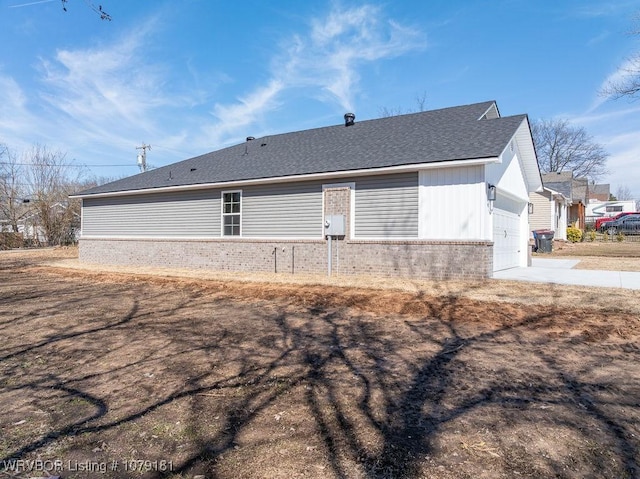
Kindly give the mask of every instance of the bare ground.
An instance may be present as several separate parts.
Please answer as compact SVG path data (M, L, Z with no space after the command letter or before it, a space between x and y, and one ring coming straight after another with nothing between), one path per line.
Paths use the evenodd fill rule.
M556 242L552 255L546 254L541 254L540 257L551 257L572 259L576 259L580 261L574 269L600 270L623 271L631 271L640 272L640 241L626 241L622 242L612 241L604 242L600 241L596 242L587 242L578 243L568 243Z
M640 314L637 300L630 291L528 285L507 282L489 281L483 283L367 282L369 286L320 284L320 278L287 279L203 277L203 273L169 277L158 271L123 272L64 268L73 264L74 250L0 254L0 410L0 478L5 465L22 466L20 478L44 475L26 470L30 463L1 463L12 459L57 461L62 477L213 477L498 478L529 477L544 478L639 477L640 446Z
M620 242L614 241L600 242L592 242L587 241L578 243L560 242L554 245L554 254L573 256L584 256L608 258L616 257L627 258L640 258L640 241L628 241Z

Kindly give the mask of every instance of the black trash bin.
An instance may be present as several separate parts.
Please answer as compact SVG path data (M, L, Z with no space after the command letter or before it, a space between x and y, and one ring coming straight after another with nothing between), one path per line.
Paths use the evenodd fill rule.
M534 230L534 236L536 247L536 251L546 253L551 253L552 251L553 245L554 231L548 230Z

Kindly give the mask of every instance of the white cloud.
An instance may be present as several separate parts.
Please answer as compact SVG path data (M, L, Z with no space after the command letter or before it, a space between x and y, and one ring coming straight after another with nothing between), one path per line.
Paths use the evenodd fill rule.
M152 130L153 124L151 112L154 108L170 105L172 101L168 95L161 91L162 77L158 67L145 62L142 53L148 28L142 28L117 42L100 48L72 50L58 50L54 60L41 60L41 68L44 75L42 80L45 88L40 94L53 111L62 112L75 123L84 125L86 133L97 136L103 135L105 130L122 129L141 128Z
M266 71L257 72L265 80L232 101L222 101L215 98L217 86L235 81L223 72L198 71L187 59L183 71L169 70L169 65L147 53L152 42L163 33L158 17L139 23L135 29L113 41L90 47L58 49L54 55L41 57L38 61L39 82L33 87L19 84L14 78L0 74L0 140L14 145L37 142L68 151L69 157L95 163L135 161L135 146L141 142L160 143L158 153L164 149L173 153L160 156L158 165L238 141L250 130L257 135L269 128L258 124L293 97L302 96L339 106L344 110L354 110L358 97L363 67L424 48L426 44L424 33L387 18L380 7L366 4L354 7L333 7L324 15L309 19L304 29L295 34L289 34L265 65ZM210 117L203 111L205 103L209 105ZM179 81L171 82L180 73Z
M587 41L587 46L591 46L596 45L600 43L609 37L610 37L610 32L606 31L603 32L591 38Z
M640 112L640 104L631 104L624 108L610 108L605 111L602 107L600 112L596 112L594 108L590 107L585 114L575 116L571 115L557 115L560 117L569 117L573 123L579 124L588 127L591 125L597 125L602 126L617 121L624 123L626 121L625 117L632 118Z
M634 195L635 199L640 199L640 157L640 145L637 140L640 134L640 131L635 131L612 136L602 140L605 147L611 154L608 163L610 174L606 180L612 184L612 191L621 186L628 186Z
M630 11L632 11L638 8L639 4L637 0L618 0L615 2L606 2L598 1L590 4L586 2L574 10L576 15L587 17L621 16Z
M310 96L326 102L337 103L345 110L354 110L360 77L359 70L363 65L400 56L411 51L424 48L426 44L423 34L417 30L385 18L382 9L371 4L345 9L335 6L326 16L310 19L308 32L291 36L281 47L281 52L272 58L271 76L265 85L256 87L254 91L232 104L217 104L213 112L220 122L205 129L222 140L223 134L231 134L234 128L247 126L271 110L279 107L278 96L294 89L302 89Z
M228 105L216 104L214 108L214 115L218 118L218 122L213 125L209 125L204 128L209 145L219 143L227 140L229 136L235 137L241 129L256 122L264 112L275 108L280 104L277 100L277 96L282 90L284 86L278 79L272 79L266 86L260 87L245 97L239 99L236 103Z
M282 82L294 87L307 86L324 90L345 110L353 110L359 81L359 68L368 63L398 57L411 51L424 48L426 44L423 34L417 30L385 18L380 7L369 5L344 9L336 7L326 17L313 19L310 23L311 29L306 37L298 36L292 39L286 53L275 63L275 67L280 74Z
M149 61L148 48L158 28L156 18L141 23L134 31L111 42L89 48L58 49L53 57L40 58L37 67L41 75L38 86L32 89L29 100L31 114L27 111L31 123L28 128L19 128L22 137L66 150L81 162L113 163L118 164L135 161L135 146L144 141L154 143L157 138L170 151L191 151L189 139L194 135L189 129L190 118L176 124L176 110L192 108L202 103L204 96L200 89L191 89L188 84L179 91L170 87L171 69L159 60ZM165 153L159 163L179 159L190 153L177 155ZM5 129L0 124L0 133Z
M8 143L12 140L14 135L18 135L27 130L34 122L34 118L29 111L27 104L27 97L17 82L12 77L0 75L0 142Z

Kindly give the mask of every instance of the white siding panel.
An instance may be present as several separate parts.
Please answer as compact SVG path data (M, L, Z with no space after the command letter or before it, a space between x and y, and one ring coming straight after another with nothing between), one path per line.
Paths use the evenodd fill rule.
M420 172L420 239L470 240L489 239L484 237L484 226L486 214L486 201L483 165L425 170Z
M200 190L186 193L182 192L97 198L87 198L83 199L82 226L83 236L185 237L207 237L220 235L220 194L218 190Z
M355 238L383 238L418 237L418 172L400 174L376 176L356 179L355 192Z
M284 237L307 238L320 238L322 234L323 215L322 210L322 182L310 182L246 188L243 189L242 210L242 237Z

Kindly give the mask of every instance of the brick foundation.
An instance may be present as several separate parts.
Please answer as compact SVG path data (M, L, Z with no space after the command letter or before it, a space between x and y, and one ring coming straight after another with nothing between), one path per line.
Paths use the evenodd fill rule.
M242 239L224 240L92 239L82 239L79 246L80 262L117 265L197 268L222 271L295 273L327 274L327 240L294 241L288 240L276 241ZM479 279L492 277L492 242L402 241L362 241L343 239L333 241L333 274L407 277L425 279Z

